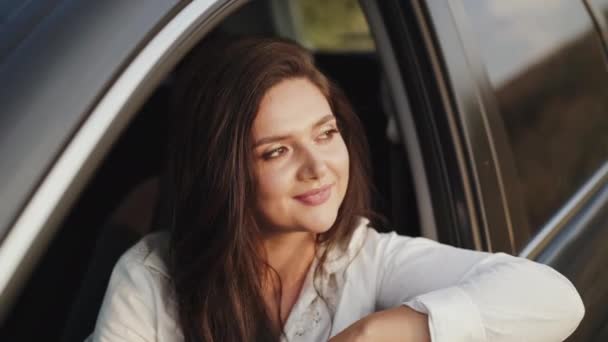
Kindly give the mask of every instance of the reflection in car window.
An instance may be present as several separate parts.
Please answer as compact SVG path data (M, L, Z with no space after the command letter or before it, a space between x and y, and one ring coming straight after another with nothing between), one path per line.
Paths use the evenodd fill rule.
M346 51L374 51L374 44L366 20L357 0L291 0L291 7L294 17L295 27L300 43L313 50L333 52Z
M576 192L587 179L608 160L608 76L599 39L582 1L561 0L547 1L516 0L512 1L492 0L488 1L462 0L478 47L485 65L511 145L532 231L523 234L531 236Z

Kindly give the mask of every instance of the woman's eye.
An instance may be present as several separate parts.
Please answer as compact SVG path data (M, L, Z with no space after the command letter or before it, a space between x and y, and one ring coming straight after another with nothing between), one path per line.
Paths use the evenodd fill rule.
M329 140L337 133L339 133L337 129L333 128L331 128L323 131L321 135L320 135L318 139L321 140Z
M267 160L270 159L276 158L282 155L286 152L287 152L287 148L282 146L272 150L263 154L263 158Z

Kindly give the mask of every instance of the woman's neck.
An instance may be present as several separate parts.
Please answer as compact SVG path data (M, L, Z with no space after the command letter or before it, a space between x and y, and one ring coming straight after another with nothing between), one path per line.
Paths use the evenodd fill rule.
M263 243L268 263L276 273L271 271L268 275L269 277L264 287L264 297L270 317L278 331L281 330L298 298L315 255L315 235L305 232L291 232L289 233L280 233L264 236ZM275 278L278 274L279 279Z
M314 234L307 232L291 232L287 233L273 233L264 237L263 242L268 263L279 275L284 286L289 286L296 282L305 276L315 256L315 238Z

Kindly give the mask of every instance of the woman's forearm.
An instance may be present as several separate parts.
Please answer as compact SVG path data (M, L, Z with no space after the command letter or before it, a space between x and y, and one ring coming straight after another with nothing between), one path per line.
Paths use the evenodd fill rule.
M366 317L366 322L364 332L367 341L381 341L390 342L394 341L423 342L431 342L427 315L416 311L406 306L399 306L394 308L377 312Z
M401 306L374 313L358 321L331 339L330 342L354 341L359 342L366 342L370 341L379 342L430 342L430 334L428 324L428 316L418 312L406 306Z

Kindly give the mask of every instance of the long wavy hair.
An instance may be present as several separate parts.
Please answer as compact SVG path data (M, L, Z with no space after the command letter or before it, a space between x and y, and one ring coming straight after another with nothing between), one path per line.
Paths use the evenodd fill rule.
M252 124L263 96L272 87L285 79L306 78L317 86L328 100L348 150L350 161L348 188L334 224L327 232L317 236L317 245L325 247L313 275L317 277L328 253L335 248L345 249L360 217L370 213L369 170L365 134L358 119L342 91L317 69L310 53L295 43L281 39L259 38L241 38L228 41L202 43L183 61L178 69L171 116L169 153L166 182L169 223L171 235L168 262L177 304L178 323L186 341L278 341L283 333L273 325L262 294L264 277L270 267L261 251L260 228L255 219L255 187L252 157Z

